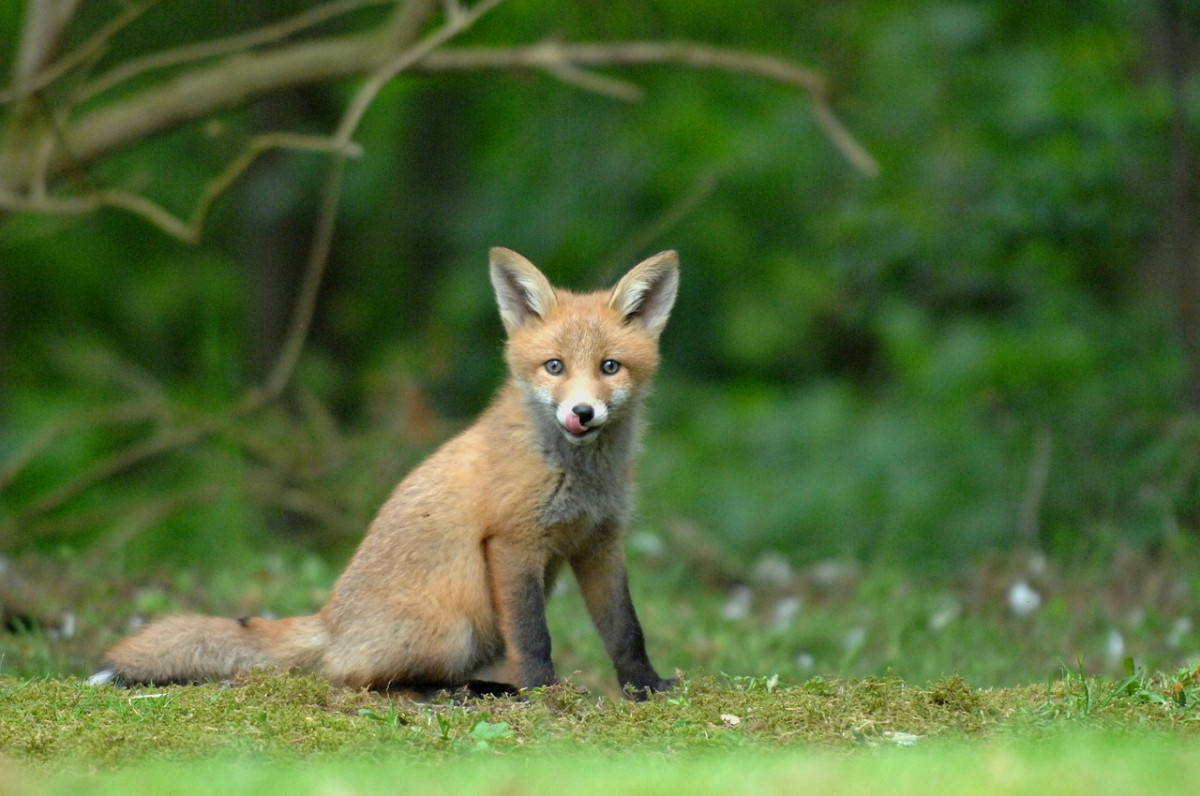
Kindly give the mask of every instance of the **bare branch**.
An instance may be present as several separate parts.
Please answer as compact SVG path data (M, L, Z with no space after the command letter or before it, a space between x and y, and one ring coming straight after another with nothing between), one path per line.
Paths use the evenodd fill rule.
M77 478L62 485L34 501L21 512L17 525L21 525L33 518L43 516L57 509L93 486L117 474L162 453L196 442L228 426L239 416L231 415L209 417L189 427L171 429L157 436L132 445L112 455L88 472Z
M319 153L331 153L349 157L359 157L362 153L362 149L352 142L342 145L329 138L299 135L287 133L270 133L254 137L247 145L244 151L227 165L225 169L207 184L201 198L193 212L191 227L194 240L198 241L212 205L258 157L270 150L281 149Z
M97 526L112 522L117 522L116 528L99 543L101 551L118 551L140 533L160 523L179 510L199 505L210 504L220 496L221 487L215 483L202 486L183 489L152 498L141 497L131 500L106 500L93 507L66 517L38 517L19 525L22 538L53 538L64 539L94 530ZM0 543L12 543L14 534L12 529L0 528Z
M394 31L388 30L296 43L254 53L240 52L85 114L65 128L66 152L59 148L45 168L50 179L69 166L84 167L104 155L157 132L245 103L255 97L295 86L361 74L371 74L368 83L375 88L357 96L354 113L344 119L353 129L378 88L404 69L435 71L529 68L546 70L562 78L579 78L579 67L669 64L753 75L808 92L817 104L818 121L852 163L869 174L877 170L873 160L839 123L825 104L827 84L819 73L777 57L690 43L635 42L602 44L562 44L549 42L524 47L437 49L441 44L468 27L497 1L485 0L473 8L457 11L435 36L386 60L394 51ZM11 151L0 158L0 185L15 191L33 179L31 160ZM632 95L630 88L605 82L606 93ZM592 77L591 89L602 87ZM340 130L339 141L348 141Z
M253 49L277 42L337 17L363 8L387 3L392 0L341 0L314 8L290 18L245 33L155 53L120 64L81 88L75 98L75 102L83 102L139 75L192 62L224 56ZM0 94L0 101L4 100L4 94Z
M185 221L144 196L114 189L91 191L80 196L56 198L37 191L27 198L0 190L0 209L47 214L69 215L89 213L102 208L119 209L140 217L169 235L189 244L199 243L212 205L259 156L273 149L342 154L348 157L357 157L362 151L355 145L338 145L332 139L284 133L269 133L252 138L241 153L228 164L225 169L207 183L203 192L192 212L190 221Z
M324 185L320 210L305 272L294 309L292 323L282 349L262 390L267 400L271 400L281 392L290 379L307 337L325 265L331 248L345 162L345 152L335 152ZM400 72L466 29L503 0L483 0L467 12L450 17L443 26L391 61L378 68L357 92L347 108L331 140L336 147L344 148L350 146L350 139L366 111L384 86Z
M21 473L24 469L55 445L62 437L74 431L116 425L126 425L149 421L163 414L165 403L161 399L137 400L86 412L76 416L61 419L43 429L9 459L0 465L0 492L4 491Z
M827 82L820 73L779 57L689 42L659 42L655 41L569 44L548 41L532 45L513 47L477 47L446 49L432 54L420 63L420 71L472 71L484 69L511 69L516 68L547 69L565 64L594 67L669 64L753 75L823 96L827 93Z
M266 380L259 391L262 401L267 402L280 395L290 379L304 347L315 311L320 286L331 248L345 167L345 158L335 155L330 162L321 196L321 202L304 274L295 303L287 336Z
M478 19L505 0L481 0L474 7L449 16L446 24L414 46L404 51L375 70L355 95L343 116L333 139L347 145L362 117L383 87L401 72L413 66L431 54L448 41L471 27Z
M240 53L149 88L126 99L115 101L82 116L63 131L67 149L58 148L46 166L45 178L49 181L70 167L83 168L107 154L182 123L241 105L253 98L298 85L361 74L374 68L382 58L379 33L335 37L283 47L261 53ZM22 151L0 152L0 186L15 191L35 180L34 163Z
M417 68L421 71L473 71L483 69L542 69L564 80L566 74L577 75L580 66L601 67L666 64L755 76L804 91L810 95L816 120L831 141L851 164L864 173L872 176L878 173L878 164L839 121L828 104L828 86L824 77L815 71L778 57L687 42L655 42L651 41L601 44L567 44L548 42L522 47L490 47L443 49L422 60ZM564 69L577 71L564 73Z
M193 242L193 237L187 224L154 202L139 195L117 190L103 190L76 197L58 198L41 195L30 197L24 197L5 191L0 191L0 209L14 211L59 215L76 215L90 213L105 207L121 209L138 216L160 229L167 234L185 241Z
M32 83L32 79L53 57L63 33L74 14L80 0L26 0L20 41L14 65L13 82L18 88Z
M718 188L719 176L716 172L710 171L699 176L692 187L668 206L659 214L651 219L632 234L626 242L604 259L600 269L601 274L610 275L637 258L649 246L686 218L702 204Z
M623 101L640 101L643 97L643 92L639 87L629 82L601 75L581 69L570 63L547 66L547 71L555 77L572 86Z
M824 97L813 97L813 112L816 120L831 141L851 164L868 176L876 176L879 172L879 165L872 155L854 138L835 115Z
M394 51L402 51L416 41L436 11L439 0L400 0L397 10L389 21L387 35ZM453 22L448 18L446 24Z
M0 92L0 103L9 102L32 94L43 89L68 72L92 58L106 47L111 38L134 21L150 7L156 0L147 0L141 3L132 5L90 37L87 41L69 54L48 65L38 63L36 72L16 77L13 86L6 90ZM67 0L60 5L73 5L79 0ZM36 7L41 5L38 0L31 0L30 5ZM68 13L74 13L72 8ZM52 6L52 2L45 5Z
M269 147L305 143L333 152L322 193L314 236L287 338L264 384L247 391L228 412L202 418L190 425L167 429L155 437L135 443L109 456L92 470L31 502L18 517L18 526L27 525L55 511L90 488L119 473L178 448L188 446L228 429L236 422L275 401L290 380L307 337L332 242L346 159L353 149L348 142L363 114L385 83L416 60L472 25L478 18L504 0L482 0L474 8L450 18L447 23L405 53L378 68L358 92L343 116L333 139L318 139L279 135L259 138L258 153ZM60 203L73 208L87 202L99 202L139 212L161 228L186 239L192 233L188 225L143 198L106 190L77 200L39 199L44 203ZM214 181L208 193L217 194L257 156L253 146ZM0 207L12 199L0 192Z

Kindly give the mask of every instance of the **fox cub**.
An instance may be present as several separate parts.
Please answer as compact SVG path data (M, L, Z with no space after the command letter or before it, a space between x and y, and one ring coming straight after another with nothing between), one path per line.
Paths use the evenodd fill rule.
M108 649L92 683L182 683L225 678L258 666L322 673L334 682L354 687L456 687L468 684L483 668L495 666L506 684L526 689L555 682L544 602L564 562L570 566L622 686L639 698L675 685L653 669L629 592L622 536L631 505L633 461L639 445L641 403L659 363L658 341L676 297L679 267L675 251L658 253L631 269L612 290L581 295L555 288L533 264L514 251L498 247L490 251L490 274L506 333L507 382L481 417L411 472L387 498L323 608L314 615L280 619L177 616L160 619Z

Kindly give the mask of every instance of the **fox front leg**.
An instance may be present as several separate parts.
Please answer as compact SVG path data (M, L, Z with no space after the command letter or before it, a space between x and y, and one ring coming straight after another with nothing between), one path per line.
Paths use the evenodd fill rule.
M529 568L529 557L494 536L485 547L492 595L505 647L505 656L510 676L519 688L524 689L553 684L556 680L551 654L551 641L545 613L545 567Z
M614 533L610 541L571 560L571 566L577 577L585 603L615 668L619 682L635 699L644 700L650 692L661 692L673 688L679 681L660 677L649 660L642 628L635 611L629 589L624 553Z

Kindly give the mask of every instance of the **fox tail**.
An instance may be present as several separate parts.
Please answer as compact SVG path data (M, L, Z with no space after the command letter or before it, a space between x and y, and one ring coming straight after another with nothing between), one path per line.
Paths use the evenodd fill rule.
M309 671L318 670L324 652L328 645L328 632L321 615L278 619L247 618L235 619L190 615L172 616L156 621L107 650L98 671L89 678L89 684L180 684L227 679L251 669L261 667Z

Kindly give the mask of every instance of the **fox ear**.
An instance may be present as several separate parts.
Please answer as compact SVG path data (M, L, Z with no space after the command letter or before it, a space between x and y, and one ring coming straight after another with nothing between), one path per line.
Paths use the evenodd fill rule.
M675 251L664 251L645 260L633 268L624 276L613 290L609 303L621 316L625 323L638 323L656 335L660 334L666 323L676 297L679 279L678 256Z
M544 275L528 260L516 252L502 247L495 247L490 250L490 276L499 306L500 314L506 330L510 331L524 324L534 317L544 319L549 311L558 303L554 289Z

